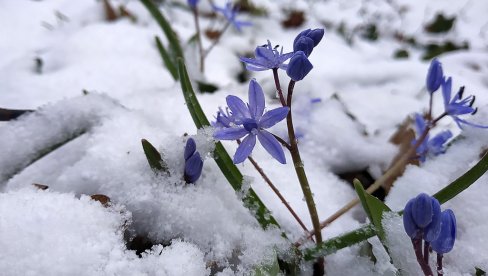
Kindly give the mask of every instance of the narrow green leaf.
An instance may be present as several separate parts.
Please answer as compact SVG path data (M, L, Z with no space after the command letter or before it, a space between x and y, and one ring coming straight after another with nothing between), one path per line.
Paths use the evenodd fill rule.
M178 39L170 24L159 10L157 6L150 0L140 0L143 4L148 10L159 25L167 38L169 43L170 51L174 56L173 60L175 61L179 58L184 58L183 52Z
M148 162L152 170L156 172L163 172L167 173L168 172L168 168L161 155L153 145L145 139L142 139L141 141L144 152L146 156Z
M184 63L182 59L178 59L178 70L182 89L186 103L192 118L197 128L201 128L207 126L211 126L203 111L194 92ZM232 160L220 142L217 142L214 152L214 159L222 172L230 184L236 192L241 192L243 176L233 163ZM260 224L265 229L271 225L279 227L277 222L251 187L242 199L244 206L246 206L256 218Z
M479 162L475 165L463 175L441 190L433 195L441 204L447 202L466 189L470 186L484 174L485 174L488 169L488 153L486 153Z
M363 241L375 235L376 234L372 225L368 224L353 231L325 241L316 245L315 247L304 250L304 256L306 260L312 260L318 257L329 255L341 249ZM464 174L443 189L436 193L434 196L442 204L455 197L470 186L484 174L488 171L488 154L487 152L480 161Z
M162 59L166 67L170 73L173 77L174 80L178 80L178 72L175 63L171 59L171 58L166 49L165 49L158 36L156 36L155 39L156 45Z
M367 239L376 235L376 232L374 226L370 224L367 224L353 231L349 232L337 237L330 239L318 244L314 247L303 250L303 255L305 260L310 261L314 260L319 257L326 256L334 253L341 249L345 248L363 241Z
M8 109L0 108L0 121L9 121L17 118L24 114L29 113L34 111L32 110L20 110Z
M377 234L386 249L388 248L385 246L386 238L382 224L383 213L392 211L391 209L378 199L370 194L366 193L361 183L358 179L354 179L353 184L354 182L354 187L364 209L373 225L375 226Z

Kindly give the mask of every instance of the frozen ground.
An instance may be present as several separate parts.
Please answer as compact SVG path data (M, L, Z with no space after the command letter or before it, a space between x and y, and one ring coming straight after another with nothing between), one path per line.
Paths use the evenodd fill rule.
M152 38L162 32L139 1L112 1L113 6L123 4L137 18L136 22L123 18L113 22L106 22L102 2L93 0L74 0L12 1L2 0L0 6L0 108L40 110L16 121L0 124L0 271L6 275L204 275L210 273L212 264L224 275L249 273L256 266L273 260L275 250L283 251L288 245L274 228L264 232L233 191L210 156L211 142L207 131L197 131L186 108L180 88L163 66ZM426 110L429 101L424 86L428 62L420 60L425 50L397 37L414 37L419 44L451 40L457 44L469 42L469 49L446 53L439 57L446 74L454 77L454 87L466 84L468 94L476 94L479 111L471 120L486 124L488 120L488 20L486 16L488 2L468 0L418 1L397 0L343 1L268 0L254 2L268 11L267 17L241 16L255 24L240 34L230 29L207 58L205 79L221 87L216 93L197 95L207 116L212 119L218 107L225 105L225 96L231 94L247 98L247 83L239 83L236 78L241 68L238 56L252 51L268 39L290 51L295 35L304 28L328 27L325 37L310 57L315 69L295 89L297 129L303 134L300 147L320 218L326 218L355 196L355 191L336 174L370 168L373 175L386 167L398 150L387 141L399 124L409 115ZM488 147L488 130L466 129L444 155L429 159L419 167L409 166L385 200L394 211L402 209L407 200L421 192L433 193L457 178L478 160L480 153ZM488 195L486 176L444 207L453 209L458 219L458 238L453 251L445 256L447 275L473 275L476 266L488 272L488 209L484 200ZM326 257L328 275L395 275L378 239L370 239L377 262L373 262L359 244ZM308 212L291 164L279 165L258 145L252 154L309 228ZM301 237L302 230L248 162L239 168L293 241ZM410 244L398 218L391 217L387 228L395 265L407 275L420 275ZM184 185L181 180L185 134L195 135L200 152L206 157L202 176L196 185ZM161 7L184 43L194 34L192 14L182 5L167 0ZM148 165L140 144L141 137L150 140L166 157L174 177L155 177ZM361 226L366 220L361 208L356 208L322 231L326 239ZM457 18L453 29L446 34L427 34L423 27L440 11ZM274 83L270 72L250 74L264 87L268 109L279 106L273 97ZM156 244L139 258L134 250L127 249L125 240L144 235ZM280 24L290 9L305 10L306 23L298 28L284 29ZM76 135L75 139L22 170L40 149L69 139ZM372 42L360 36L364 26L375 23L380 38ZM197 77L196 49L185 47L190 73ZM87 196L101 193L110 197L112 204L107 209ZM201 21L203 28L219 26L220 21L206 18ZM392 58L397 49L408 49L409 59ZM442 99L436 94L435 114L442 112ZM272 131L284 137L285 125L281 122ZM32 183L47 185L50 189L40 192ZM225 142L226 147L232 155L237 144ZM455 124L447 119L441 125L455 130ZM209 4L202 0L202 10L210 10ZM36 58L42 60L42 68L36 67ZM309 103L312 98L321 98L320 103ZM337 31L343 24L345 36ZM358 120L353 120L345 113L352 113ZM283 85L287 76L281 71ZM304 275L310 272L304 265Z

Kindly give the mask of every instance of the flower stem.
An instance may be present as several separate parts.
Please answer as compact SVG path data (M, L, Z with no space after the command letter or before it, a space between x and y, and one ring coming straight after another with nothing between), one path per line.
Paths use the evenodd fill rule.
M203 48L201 36L201 33L198 16L198 9L199 8L195 7L193 8L192 8L194 19L195 27L197 34L197 39L199 51L200 59L200 72L202 73L204 72L204 68L205 52Z
M281 87L278 74L278 68L273 68L273 73L275 84L279 97L280 101L282 105L283 106L287 106L283 93Z
M416 150L422 143L426 138L429 132L436 124L440 120L447 115L443 113L429 124L426 127L415 144L400 157L395 164L391 167L378 179L369 187L365 190L369 194L374 192L382 186L383 186L386 181L389 180L396 175L398 175L398 172L402 170L415 154ZM320 223L320 229L324 228L341 216L347 212L360 202L359 198L356 198L352 200L325 220ZM315 228L313 231L309 232L306 238L315 235ZM304 239L302 238L294 244L298 246L301 245Z
M437 275L440 276L444 275L443 268L443 254L437 254Z
M424 262L426 262L428 265L429 263L429 253L430 243L426 241L424 243L424 252L423 250Z
M426 262L425 264L424 258L422 254L422 239L420 238L415 238L411 240L413 241L412 242L416 256L418 262L425 276L433 276L433 273L430 267Z
M278 141L279 142L285 147L289 150L291 150L291 148L290 144L289 144L284 140L280 137L274 134L272 134Z
M315 233L317 243L322 242L322 238L319 218L318 215L313 197L304 168L303 163L300 156L298 145L295 133L293 124L292 111L292 97L295 84L295 81L291 80L288 87L287 104L290 110L287 116L287 121L288 133L291 147L290 151L297 176L307 205L312 222ZM324 261L323 257L318 259L317 258L318 271L320 275L323 275L324 267Z

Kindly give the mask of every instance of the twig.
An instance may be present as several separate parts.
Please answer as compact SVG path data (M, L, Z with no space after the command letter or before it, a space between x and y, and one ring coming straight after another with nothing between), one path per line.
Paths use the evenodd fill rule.
M204 71L204 66L205 54L202 43L200 26L199 24L198 13L198 9L197 7L193 7L192 9L194 17L195 27L196 28L198 45L200 57L200 72L203 73Z
M304 231L309 231L306 227L302 221L280 192L264 172L263 170L254 159L250 156L248 156L248 160L252 163L257 172L260 174L263 179L270 187L282 202L292 215L295 219L300 225ZM239 140L238 138L236 143L241 144L240 138Z
M223 29L219 32L219 35L209 47L205 52L203 55L203 58L206 58L213 48L219 43L220 39L224 33L228 28L230 26L230 22L227 22Z

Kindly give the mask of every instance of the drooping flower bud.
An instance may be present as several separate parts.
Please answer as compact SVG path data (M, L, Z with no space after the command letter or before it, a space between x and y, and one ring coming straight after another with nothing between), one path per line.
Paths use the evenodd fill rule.
M293 80L295 81L299 81L301 80L312 70L313 66L303 51L297 51L291 58L286 71L288 76Z
M454 214L452 210L448 209L441 213L441 230L439 235L436 240L432 241L431 245L433 250L439 254L443 254L447 253L452 250L456 237L456 219Z
M301 36L294 44L293 47L294 52L301 51L303 51L307 57L310 55L314 47L314 41L310 38L305 36Z
M314 44L313 47L317 46L323 37L325 32L325 30L321 28L318 28L313 30L309 29L305 30L298 34L293 43L295 49L295 45L300 38L303 37L307 37L313 40Z
M436 59L432 59L428 72L426 82L426 87L429 92L432 93L438 90L442 82L443 78L443 71L441 63Z

